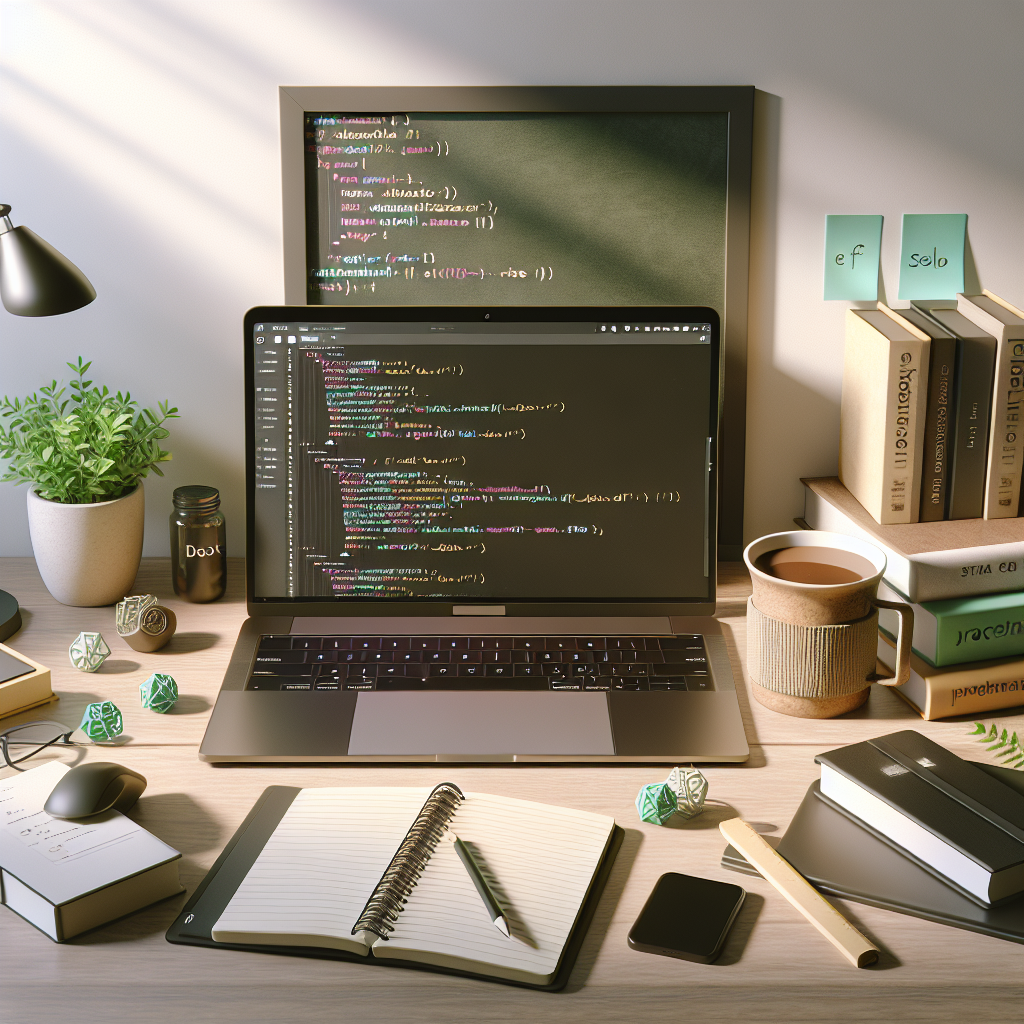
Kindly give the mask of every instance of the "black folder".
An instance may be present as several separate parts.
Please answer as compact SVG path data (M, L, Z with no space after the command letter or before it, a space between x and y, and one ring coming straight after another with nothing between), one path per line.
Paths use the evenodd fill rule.
M817 780L808 790L792 822L776 848L785 859L824 894L833 896L1024 944L1024 895L995 907L986 908L965 897L826 801L821 795ZM988 773L1024 793L1024 772L979 764ZM722 866L754 875L759 873L730 845L722 856Z
M266 789L167 931L166 938L171 943L344 961L366 965L394 966L472 978L545 991L557 991L565 987L599 903L624 835L623 829L616 825L566 946L555 977L547 985L534 985L471 972L401 960L369 957L331 948L217 942L212 939L211 930L300 790L295 787L271 786Z

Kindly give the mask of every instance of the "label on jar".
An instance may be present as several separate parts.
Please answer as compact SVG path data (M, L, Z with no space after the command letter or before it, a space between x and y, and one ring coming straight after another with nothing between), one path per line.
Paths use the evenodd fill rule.
M221 554L221 548L219 544L203 547L197 547L191 544L186 544L186 558L201 557L209 557L215 555Z

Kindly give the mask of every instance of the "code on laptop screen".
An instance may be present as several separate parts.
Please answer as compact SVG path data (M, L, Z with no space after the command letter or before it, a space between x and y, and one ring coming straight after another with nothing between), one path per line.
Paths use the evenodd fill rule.
M717 376L708 325L695 323L537 324L506 325L393 323L255 324L253 347L255 590L256 598L510 601L673 600L709 595L708 539L713 425L711 379Z

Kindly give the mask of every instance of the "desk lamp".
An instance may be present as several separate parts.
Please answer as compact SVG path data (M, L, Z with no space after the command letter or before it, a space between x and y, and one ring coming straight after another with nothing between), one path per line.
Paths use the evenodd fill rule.
M27 227L15 227L10 219L11 206L0 203L0 297L8 312L21 316L50 316L66 313L85 306L96 297L96 291L82 272L64 256ZM0 641L5 640L21 627L21 617L16 600L8 593L0 590Z

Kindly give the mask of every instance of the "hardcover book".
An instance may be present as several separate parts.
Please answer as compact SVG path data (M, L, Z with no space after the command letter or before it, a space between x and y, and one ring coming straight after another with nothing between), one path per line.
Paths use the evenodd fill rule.
M963 715L979 715L1024 705L1024 659L1018 657L1001 659L945 668L934 668L912 653L910 663L910 679L905 683L892 689L927 721ZM896 661L895 642L880 631L877 648L877 658L887 673L892 675Z
M805 498L803 525L810 529L829 531L860 538L881 547L887 558L885 580L912 601L920 603L951 598L1024 589L1024 529L1018 520L969 520L882 526L873 519L836 477L804 478Z
M1024 796L915 731L905 730L824 753L814 759L821 765L821 794L975 901L986 907L1010 899L1024 891Z
M50 762L0 781L0 874L3 903L58 943L181 891L178 873L180 854L121 813L112 810L78 821L54 820L44 811L44 804L57 783L69 769L62 763Z
M966 897L868 829L854 817L821 797L819 781L813 782L780 842L769 835L765 837L802 875L826 896L833 896L1024 944L1024 896L989 909ZM1024 772L973 762L983 771L1019 792L1024 792ZM754 875L759 873L730 845L722 856L721 866Z
M921 478L920 441L926 404L928 364L930 340L924 333L880 304L877 310L848 310L841 405L839 476L877 523L885 524L917 522L919 513Z
M913 651L931 666L942 667L992 659L1024 656L1024 591L921 603L913 603L882 580L877 594L884 600L900 603L910 603L914 610ZM879 613L879 629L894 638L898 632L898 616L895 610L880 608Z
M1024 458L1024 343L1024 312L989 293L978 295L958 295L958 311L994 337L997 343L990 428L990 441L985 485L984 518L1010 518L1018 516Z
M956 338L915 309L899 309L899 314L931 338L929 365L927 402L922 441L922 484L919 522L941 521L947 517L950 455L955 414L956 378Z
M982 518L984 510L990 423L996 350L996 339L955 310L914 303L916 307L957 339L956 394L953 424L948 511L948 519Z

